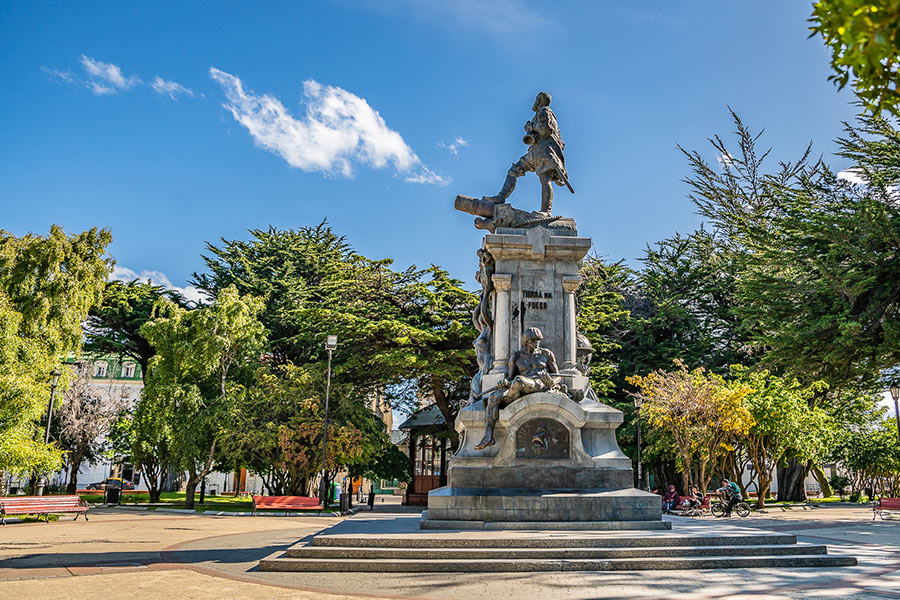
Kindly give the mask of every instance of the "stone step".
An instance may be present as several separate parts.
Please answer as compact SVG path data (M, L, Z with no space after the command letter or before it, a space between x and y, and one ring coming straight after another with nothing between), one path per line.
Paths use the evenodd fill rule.
M770 545L796 544L797 536L785 534L753 534L708 536L704 535L649 534L640 536L620 536L616 535L602 536L565 535L521 536L467 536L463 537L459 534L435 535L396 535L366 536L338 535L317 535L312 540L312 546L332 546L366 548L514 548L619 548L638 547Z
M634 531L643 530L671 530L673 524L669 521L556 521L552 522L532 521L520 521L516 522L502 521L482 521L438 520L428 519L424 512L419 525L420 529L427 530L492 530L505 531L528 530L559 531L593 531L616 530Z
M856 558L844 556L808 555L750 557L712 557L593 559L399 559L365 559L269 558L259 561L260 571L351 572L506 572L539 571L607 571L630 570L677 570L748 568L821 568L857 565Z
M329 546L312 546L303 544L292 547L285 551L285 558L339 559L343 558L380 560L385 559L429 559L442 560L473 559L508 559L512 560L549 559L603 559L620 558L754 556L827 555L826 545L778 545L710 546L626 548L482 548L478 549L460 548L431 549L425 548L368 548Z

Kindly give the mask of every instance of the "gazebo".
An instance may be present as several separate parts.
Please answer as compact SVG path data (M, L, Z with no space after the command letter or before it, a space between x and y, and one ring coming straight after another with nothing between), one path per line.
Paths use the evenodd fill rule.
M407 505L427 505L428 491L446 485L447 446L446 429L446 421L436 404L431 404L415 412L399 426L400 430L407 432L409 437L409 456L413 478L412 484L407 488L403 503Z

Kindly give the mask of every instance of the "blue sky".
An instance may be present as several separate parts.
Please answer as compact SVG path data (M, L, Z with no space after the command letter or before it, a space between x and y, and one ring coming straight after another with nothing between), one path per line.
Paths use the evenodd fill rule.
M775 0L747 2L573 2L547 3L520 1L340 0L329 2L65 3L3 2L0 11L0 227L17 234L46 232L53 222L72 232L95 226L110 227L115 238L111 250L122 270L159 273L180 287L200 268L204 242L247 237L247 228L312 226L325 218L362 253L372 258L393 257L397 266L439 264L474 288L475 252L481 236L468 216L451 209L454 196L496 194L510 164L523 153L522 132L536 91L549 90L566 145L567 166L576 195L557 187L554 213L575 217L582 235L593 237L596 253L635 265L645 246L676 233L692 231L700 222L686 196L687 165L675 145L701 150L714 162L706 138L733 130L726 106L731 105L753 129L766 128L764 143L775 148L772 159L793 159L812 139L816 154L830 155L843 120L853 120L852 97L829 84L828 53L819 39L806 39L810 2ZM528 174L510 200L515 206L538 209L538 179Z

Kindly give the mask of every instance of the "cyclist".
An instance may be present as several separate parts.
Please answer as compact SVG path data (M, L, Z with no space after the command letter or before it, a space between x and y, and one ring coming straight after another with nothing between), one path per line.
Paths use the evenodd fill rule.
M727 501L725 512L725 516L731 516L732 509L740 502L742 501L742 497L739 486L735 483L730 481L727 479L723 479L724 486L715 491L725 493Z

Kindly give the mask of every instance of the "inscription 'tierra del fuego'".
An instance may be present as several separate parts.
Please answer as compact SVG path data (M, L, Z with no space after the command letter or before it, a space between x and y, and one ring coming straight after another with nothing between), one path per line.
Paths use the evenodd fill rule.
M526 299L552 299L552 292L544 292L536 290L522 290L522 296ZM526 303L527 308L532 309L547 309L548 305L547 302L534 301L533 300Z

